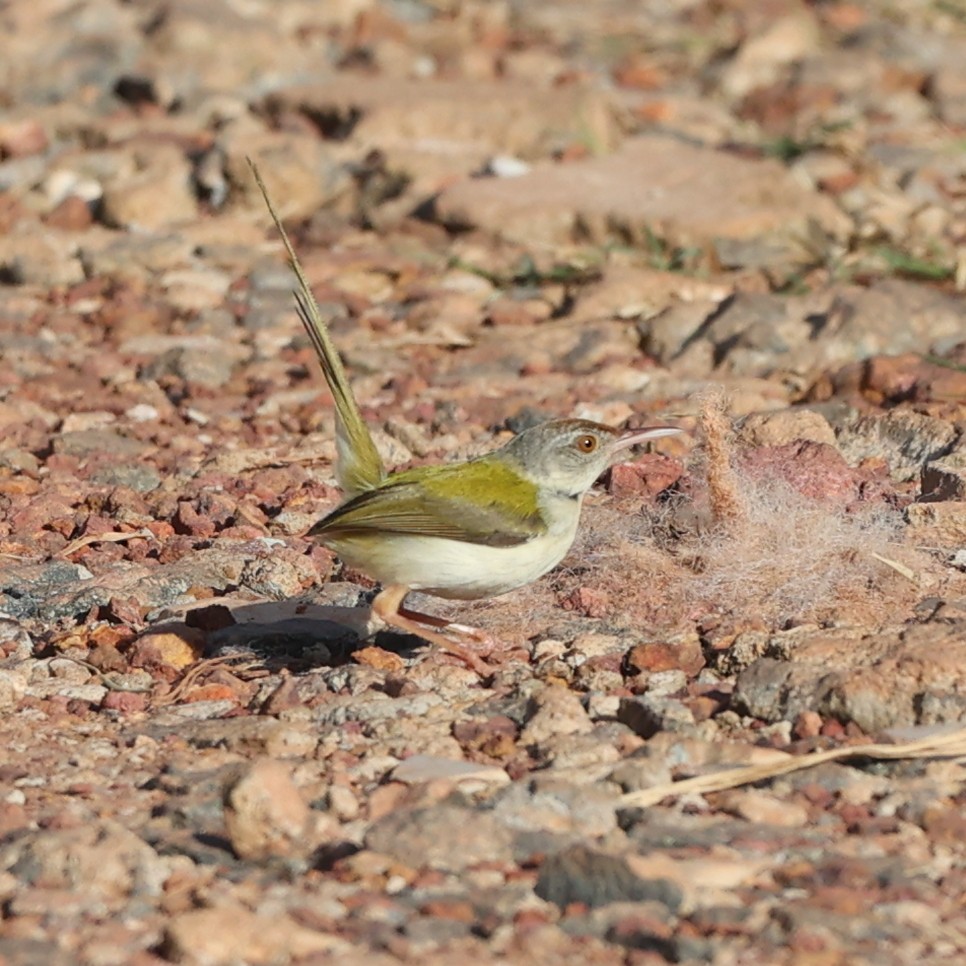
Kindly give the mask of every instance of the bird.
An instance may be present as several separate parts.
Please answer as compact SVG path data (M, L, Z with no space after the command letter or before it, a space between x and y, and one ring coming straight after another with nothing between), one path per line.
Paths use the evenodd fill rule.
M464 643L486 641L486 635L476 628L406 608L405 599L412 590L454 600L476 600L502 595L538 579L564 559L576 536L583 499L600 475L635 445L681 432L677 427L663 425L625 431L588 419L554 419L524 430L499 449L472 459L387 473L351 389L342 364L299 261L255 164L249 160L253 175L285 247L298 284L294 294L297 313L316 352L335 404L336 456L335 477L346 498L306 532L332 550L345 562L382 585L371 604L372 614L385 626L416 636L459 658L481 675L490 670Z

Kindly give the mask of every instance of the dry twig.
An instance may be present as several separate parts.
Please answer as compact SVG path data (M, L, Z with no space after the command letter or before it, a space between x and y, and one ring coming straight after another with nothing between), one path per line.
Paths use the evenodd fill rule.
M190 666L172 690L151 700L151 707L158 707L177 703L183 697L210 672L218 668L233 665L232 672L239 673L260 665L252 653L240 653L215 657L202 660Z
M90 534L76 539L64 547L59 553L61 557L66 557L94 543L105 542L117 543L139 538L148 539L155 539L155 534L146 527L136 531L124 532L113 532L98 534Z
M786 760L743 766L663 784L623 795L621 805L644 807L656 804L667 798L690 794L703 794L731 789L817 766L830 761L853 758L868 758L876 760L891 760L966 756L966 729L956 729L901 744L875 743L842 747L796 756L789 756Z

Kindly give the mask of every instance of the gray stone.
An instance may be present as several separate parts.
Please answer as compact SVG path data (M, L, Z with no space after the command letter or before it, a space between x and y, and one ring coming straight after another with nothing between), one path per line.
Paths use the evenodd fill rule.
M681 889L669 880L644 878L635 873L623 858L595 850L583 845L576 845L546 859L542 865L535 888L536 895L563 908L574 902L583 903L594 908L617 902L657 901L674 911L680 907L683 898Z
M519 855L520 834L527 832L546 832L564 835L580 835L603 836L616 829L615 811L619 798L619 791L615 784L604 781L575 784L568 778L558 778L547 772L546 777L534 782L516 782L496 794L491 801L494 814L502 824L514 831Z
M368 831L365 841L368 848L389 855L413 868L427 867L456 872L487 862L509 862L512 858L512 836L510 831L489 812L445 804L427 808L399 810L376 822Z
M613 99L598 85L572 84L546 87L504 80L496 97L492 83L465 79L436 79L432 84L408 79L355 76L331 79L328 83L279 89L267 101L271 111L298 110L351 132L354 141L367 147L378 146L393 163L416 178L478 171L496 151L515 154L523 158L546 157L577 138L591 139L599 152L613 149L621 138L619 119ZM495 182L515 179L489 179Z
M159 231L197 218L197 203L193 188L191 167L183 152L173 144L153 143L149 145L135 145L133 171L106 184L102 201L102 215L106 224L141 231Z
M738 675L732 704L739 713L745 713L769 722L792 719L805 710L816 710L831 691L834 682L831 676L826 680L816 667L809 665L799 665L770 658L759 658Z
M504 784L509 781L509 777L503 768L421 754L417 754L406 759L392 771L393 780L414 784L438 780L446 780L458 783L469 782L475 784Z
M950 453L961 436L952 423L941 419L920 414L907 409L895 409L883 415L856 416L836 426L837 444L845 459L853 465L869 458L879 458L885 461L895 479L905 481L919 477L925 465Z
M966 651L966 622L955 618L854 635L846 648L846 639L821 629L804 630L783 660L773 656L759 658L738 675L733 701L735 710L772 722L791 721L807 710L844 721L852 721L871 735L885 729L935 721L962 720L966 706L959 698L966 686L963 658ZM778 648L768 647L774 655Z
M160 475L154 467L143 463L129 463L103 466L93 472L91 478L93 482L110 486L123 486L140 493L150 492L158 488L161 484L162 480Z
M941 501L966 501L966 447L962 447L949 456L942 459L930 461L923 466L921 473L921 502Z
M8 661L19 662L32 658L34 645L31 636L18 621L0 616L0 657Z
M828 198L806 190L778 162L743 159L666 136L643 136L630 139L612 155L561 165L535 165L530 173L514 179L481 179L462 181L443 191L437 202L437 216L446 224L485 228L505 239L526 244L570 242L579 236L600 243L615 239L653 246L655 234L666 248L701 246L720 238L747 240L764 236L775 240L775 250L784 260L796 245L794 234L804 234L808 220L815 220L832 235L844 235L849 229L849 221Z
M256 861L278 858L298 857L311 848L310 827L311 812L292 779L291 769L279 761L268 758L260 758L249 764L225 790L224 801L225 823L233 849L239 858Z
M26 667L0 667L0 711L5 712L14 711L27 692L29 675Z
M644 738L650 738L661 731L688 732L694 728L695 720L691 711L680 700L657 695L646 694L622 699L618 709L617 720L631 728L635 733Z
M138 456L148 449L149 445L110 429L88 429L62 433L53 438L53 449L58 453L80 457L99 456L129 457Z
M134 833L111 820L97 820L76 828L50 829L30 833L11 842L0 852L0 869L8 870L25 884L80 891L85 903L92 910L108 908L131 895L158 896L169 873L167 863L145 842Z
M81 583L92 579L93 574L83 566L68 563L64 561L52 561L45 564L6 567L0 571L0 612L14 618L34 617L42 610L50 599Z

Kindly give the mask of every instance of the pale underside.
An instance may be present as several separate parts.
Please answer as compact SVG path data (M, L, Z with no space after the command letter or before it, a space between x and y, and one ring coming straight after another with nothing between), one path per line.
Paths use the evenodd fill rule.
M343 534L322 540L346 562L384 585L400 585L444 598L471 600L501 595L535 580L554 567L566 554L574 540L579 516L578 502L568 500L568 519L537 538L512 546L493 546L444 538L404 533L362 534Z

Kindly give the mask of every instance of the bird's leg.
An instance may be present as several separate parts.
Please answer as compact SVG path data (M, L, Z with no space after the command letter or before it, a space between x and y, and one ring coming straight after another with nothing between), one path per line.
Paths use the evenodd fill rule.
M484 630L465 624L452 622L444 618L414 610L400 605L398 609L399 614L411 620L434 627L444 629L448 632L473 641L477 643L492 646L494 642Z
M400 585L391 585L386 587L376 596L371 605L373 614L387 625L419 637L460 659L468 666L482 676L487 676L492 673L492 669L476 655L455 643L443 634L428 628L425 623L441 628L450 626L449 622L439 618L403 609L402 603L410 588Z
M435 615L428 614L413 610L400 604L397 613L411 620L434 627L443 628L450 626L450 622L446 619Z

